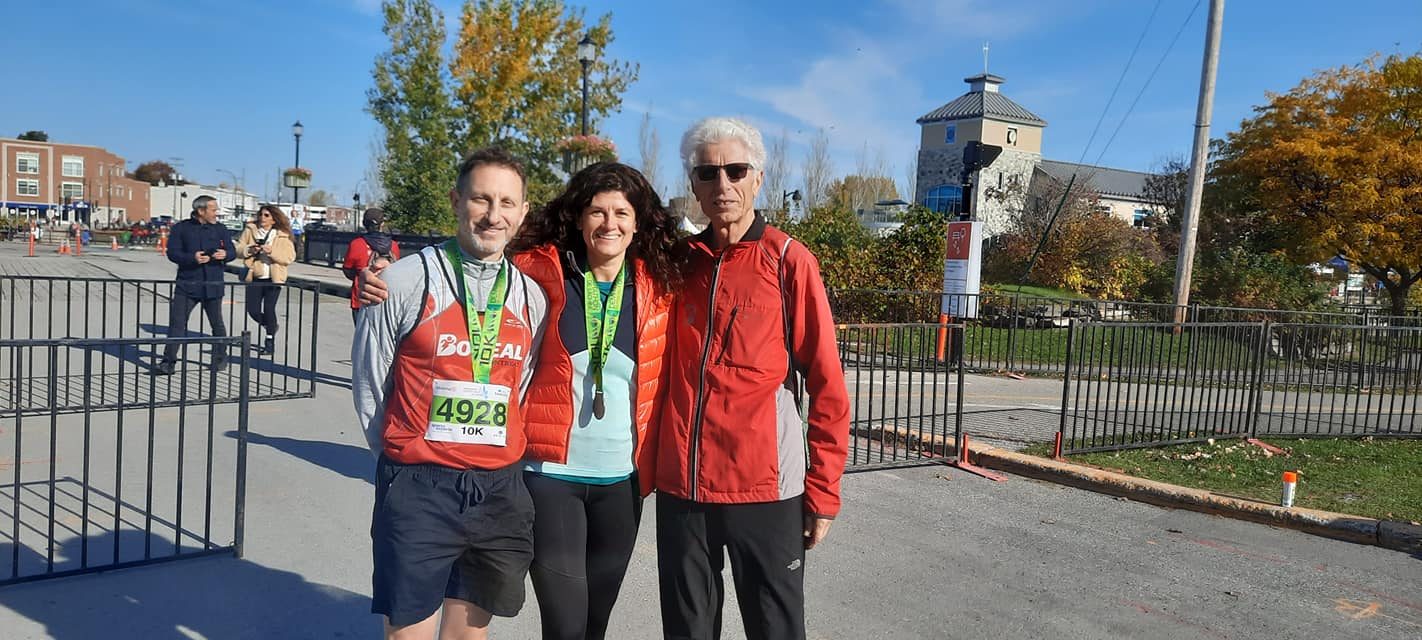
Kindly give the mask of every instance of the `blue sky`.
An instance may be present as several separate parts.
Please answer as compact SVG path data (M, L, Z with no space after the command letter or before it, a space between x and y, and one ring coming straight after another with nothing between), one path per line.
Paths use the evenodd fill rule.
M637 135L642 116L649 111L662 141L659 183L672 185L680 133L697 117L716 114L744 115L770 135L788 132L790 164L798 166L813 132L821 126L829 133L837 174L852 172L861 149L883 157L900 182L919 141L916 118L966 91L962 78L982 71L984 41L990 42L990 71L1008 79L1001 91L1048 121L1043 154L1050 159L1093 162L1146 171L1164 157L1189 155L1208 0L1202 0L1187 24L1195 0L1161 0L1136 59L1090 150L1085 145L1155 4L1150 0L909 0L794 2L723 0L715 2L587 2L590 17L611 11L616 39L607 54L640 64L640 78L625 95L624 110L603 123L602 131L617 143L625 160L637 165ZM245 175L248 188L261 193L294 158L290 123L303 121L302 165L313 169L315 186L333 191L345 202L363 176L377 127L363 109L373 58L385 48L376 0L79 1L11 3L0 31L0 67L8 81L0 92L0 136L45 129L53 140L104 146L135 164L153 158L181 158L184 174L201 182L231 181L220 169ZM1371 54L1422 50L1422 1L1354 0L1340 16L1338 2L1234 0L1226 5L1213 137L1234 128L1269 91L1284 91L1316 69L1354 63ZM1121 117L1164 54L1159 70L1124 125ZM460 2L439 0L452 27L457 23ZM1167 56L1166 48L1183 23L1185 32ZM1119 124L1120 132L1103 154L1103 145Z

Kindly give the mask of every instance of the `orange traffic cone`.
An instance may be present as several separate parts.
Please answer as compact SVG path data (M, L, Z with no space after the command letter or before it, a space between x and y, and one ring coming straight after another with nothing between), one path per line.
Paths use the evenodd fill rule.
M68 240L62 240L57 250L60 255L65 255L69 254L69 245Z
M120 248L117 241L117 237L111 237L111 250L116 251Z

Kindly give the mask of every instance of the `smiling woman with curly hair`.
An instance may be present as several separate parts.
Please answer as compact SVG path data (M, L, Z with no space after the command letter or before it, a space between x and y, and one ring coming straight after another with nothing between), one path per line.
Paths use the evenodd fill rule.
M533 583L540 606L544 638L602 638L635 543L644 496L649 492L655 471L655 411L660 400L671 293L680 283L680 269L672 249L677 240L676 223L642 173L621 163L595 163L574 175L563 193L529 217L511 247L518 268L542 286L549 297L549 321L523 408L527 438L526 483L535 504Z

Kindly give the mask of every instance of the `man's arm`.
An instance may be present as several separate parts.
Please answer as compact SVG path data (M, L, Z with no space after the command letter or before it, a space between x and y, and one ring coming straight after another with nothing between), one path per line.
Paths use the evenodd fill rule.
M177 233L178 225L174 224L169 235L166 252L168 260L178 265L191 267L198 264L195 254L197 250L188 246L186 242L187 233Z
M836 516L840 508L840 482L848 454L850 405L843 371L838 354L836 331L817 261L804 246L794 242L786 258L786 304L791 326L791 342L795 362L802 368L810 400L807 437L809 456L805 493L807 515L827 520Z
M358 423L364 432L373 455L378 457L383 447L384 408L393 384L392 372L399 339L414 328L424 303L424 270L420 260L411 260L389 269L384 273L391 295L384 305L364 306L358 311L352 350L352 396Z

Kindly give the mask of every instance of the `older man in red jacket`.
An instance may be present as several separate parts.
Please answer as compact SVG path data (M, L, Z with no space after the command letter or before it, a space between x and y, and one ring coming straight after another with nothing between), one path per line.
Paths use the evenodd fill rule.
M674 308L669 338L678 366L670 367L658 451L657 535L663 629L666 638L714 638L720 635L723 557L729 554L747 638L805 638L803 579L805 552L823 540L840 508L840 481L847 457L849 404L833 323L817 261L807 248L760 218L752 209L762 182L765 152L760 132L738 119L710 118L694 124L682 138L681 152L697 201L711 223L706 230L685 242L686 278ZM809 393L808 429L802 421L799 392L801 380Z

